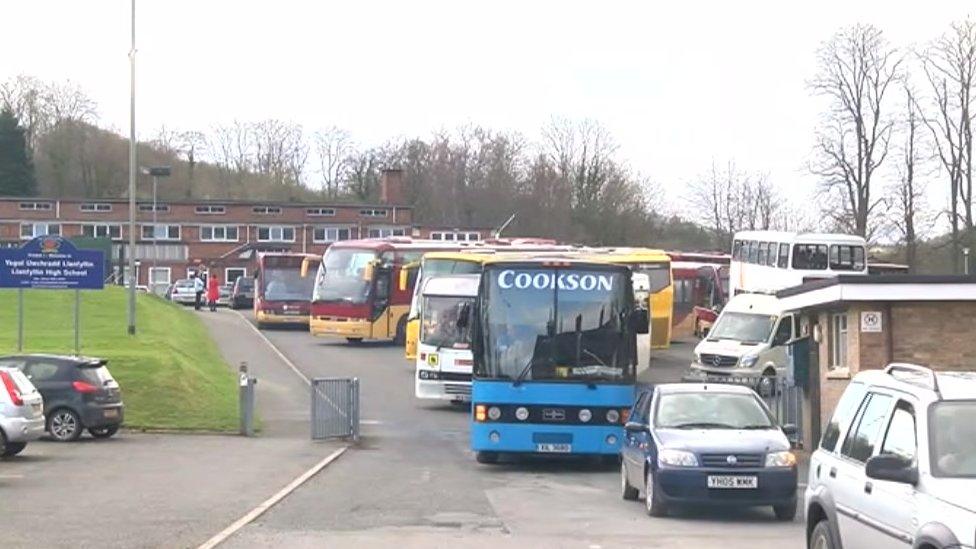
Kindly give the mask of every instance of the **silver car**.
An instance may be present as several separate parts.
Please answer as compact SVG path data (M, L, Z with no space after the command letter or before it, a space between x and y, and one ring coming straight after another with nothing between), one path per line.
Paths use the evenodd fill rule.
M43 411L43 399L32 383L19 369L0 367L0 457L9 457L20 453L28 443L41 437L45 430L45 417Z
M176 281L172 290L171 299L173 302L186 305L190 304L194 304L196 297L196 293L193 280L191 279L182 279Z

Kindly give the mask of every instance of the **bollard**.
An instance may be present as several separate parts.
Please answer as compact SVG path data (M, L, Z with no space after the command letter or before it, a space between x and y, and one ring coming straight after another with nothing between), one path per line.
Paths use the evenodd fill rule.
M254 414L256 378L248 376L247 362L242 362L239 368L239 403L240 435L250 437L254 435Z

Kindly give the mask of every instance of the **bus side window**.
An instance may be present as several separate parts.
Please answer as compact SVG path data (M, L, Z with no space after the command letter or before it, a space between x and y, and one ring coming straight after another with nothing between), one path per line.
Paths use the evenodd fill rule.
M778 268L788 268L789 256L789 244L781 243L779 247Z
M776 267L776 257L777 244L771 241L768 245L766 261L766 265L772 267Z
M733 249L732 253L733 259L737 261L741 261L742 249L742 241L736 239L733 243Z
M768 246L766 242L761 242L758 244L757 261L758 265L766 265L766 254Z
M756 263L758 248L758 243L754 241L750 241L748 244L748 257L747 261L750 263Z

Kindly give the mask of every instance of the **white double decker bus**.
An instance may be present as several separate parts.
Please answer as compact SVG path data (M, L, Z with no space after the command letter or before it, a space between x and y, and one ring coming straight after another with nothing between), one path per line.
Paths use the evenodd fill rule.
M478 294L480 274L466 274L462 275L432 276L424 280L418 301L420 325L416 364L415 393L417 398L426 399L448 400L457 402L470 400L473 359L471 344L469 322L458 320L469 318L473 304Z
M842 234L820 233L803 233L772 231L744 231L734 234L730 271L730 282L733 295L745 292L773 292L789 287L800 285L806 280L843 275L868 275L866 243L864 237Z

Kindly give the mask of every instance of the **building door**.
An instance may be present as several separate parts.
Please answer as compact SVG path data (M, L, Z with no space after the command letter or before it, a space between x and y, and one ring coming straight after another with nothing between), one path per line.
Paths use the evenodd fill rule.
M149 267L149 287L152 292L159 296L163 296L171 283L171 267Z

